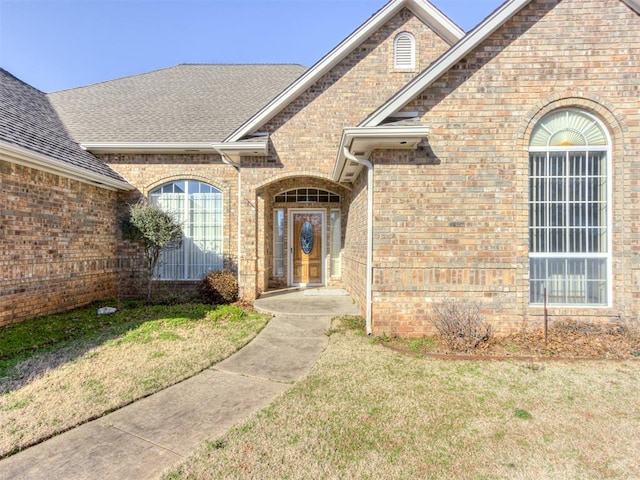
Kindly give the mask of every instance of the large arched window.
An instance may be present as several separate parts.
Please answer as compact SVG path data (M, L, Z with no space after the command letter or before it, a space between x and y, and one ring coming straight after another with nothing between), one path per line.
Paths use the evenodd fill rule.
M155 278L175 280L200 280L209 270L219 270L223 268L223 213L221 192L213 186L198 181L188 180L179 180L162 186L150 192L149 201L159 205L165 210L173 213L182 224L184 233L180 248L167 249L162 252L155 274Z
M577 109L561 109L546 115L536 126L531 135L529 151L529 182L530 303L543 304L546 296L547 303L558 305L606 305L610 302L609 283L611 263L610 254L610 143L606 132L599 120L590 114Z

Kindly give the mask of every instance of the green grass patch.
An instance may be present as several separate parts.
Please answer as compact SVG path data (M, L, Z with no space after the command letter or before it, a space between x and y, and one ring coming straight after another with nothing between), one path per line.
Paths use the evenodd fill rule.
M527 411L523 409L515 409L515 417L524 420L529 420L533 418L533 416Z
M251 340L268 322L268 316L246 311L234 306L218 306L198 304L160 305L129 304L114 314L98 316L96 306L29 321L0 330L2 345L2 373L0 381L0 456L6 455L150 394L190 377L229 356ZM35 333L30 335L31 326Z
M128 302L125 307L113 314L97 315L97 308L104 306L113 306L116 302L102 302L83 308L64 313L37 318L0 328L0 378L8 376L15 365L35 355L47 352L54 352L68 346L74 342L95 340L104 337L115 337L127 331L127 335L119 341L128 342L149 342L162 325L173 327L192 323L203 318L216 307L209 305L195 304L164 306L142 304L138 302Z

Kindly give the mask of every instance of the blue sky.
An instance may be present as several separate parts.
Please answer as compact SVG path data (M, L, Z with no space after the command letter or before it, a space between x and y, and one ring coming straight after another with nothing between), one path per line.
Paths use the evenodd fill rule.
M0 66L24 81L45 92L61 90L173 66L182 63L298 63L310 67L384 5L385 0L0 0ZM431 0L431 2L467 32L501 4L504 0Z

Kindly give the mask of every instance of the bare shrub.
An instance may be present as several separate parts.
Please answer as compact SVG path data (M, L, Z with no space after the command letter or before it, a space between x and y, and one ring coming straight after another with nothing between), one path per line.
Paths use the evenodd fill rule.
M472 302L465 300L445 300L441 306L434 306L434 311L433 322L440 336L452 350L459 351L475 350L481 344L488 341L491 337L492 331L491 326L483 321L480 310L480 304L476 302Z
M213 304L227 304L237 301L239 288L237 279L234 273L226 270L220 271L209 271L200 284L200 292L203 302Z

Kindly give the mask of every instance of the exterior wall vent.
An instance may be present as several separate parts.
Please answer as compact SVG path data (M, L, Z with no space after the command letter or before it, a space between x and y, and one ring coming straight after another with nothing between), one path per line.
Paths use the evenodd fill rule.
M394 68L399 69L415 69L415 39L413 35L407 32L402 32L395 37L394 44Z

